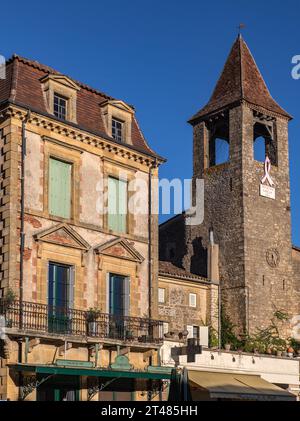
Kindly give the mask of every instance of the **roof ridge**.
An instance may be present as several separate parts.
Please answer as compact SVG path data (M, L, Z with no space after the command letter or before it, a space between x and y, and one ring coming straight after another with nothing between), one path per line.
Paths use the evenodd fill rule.
M241 38L243 41L244 46L251 57L257 69L261 80L264 85L265 89L266 89L268 94L270 97L279 107L284 112L291 118L291 116L283 109L282 108L273 97L269 88L265 80L265 79L261 73L260 69L256 61L256 60L247 44L243 39L242 36ZM251 103L252 102L245 97L242 98ZM258 104L257 104L255 105L262 106ZM270 109L269 111L271 111Z
M244 90L243 77L244 73L243 64L243 59L242 55L243 55L242 45L243 39L241 34L240 33L238 37L239 41L239 46L240 64L240 80L241 94L241 98L244 99Z

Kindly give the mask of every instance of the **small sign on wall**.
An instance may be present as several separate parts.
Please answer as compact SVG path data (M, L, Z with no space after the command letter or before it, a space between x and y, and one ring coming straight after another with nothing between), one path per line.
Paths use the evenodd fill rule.
M271 199L275 199L276 197L275 188L267 185L260 184L260 195L267 198Z
M261 178L260 189L260 195L267 198L272 199L274 200L276 196L275 191L275 185L270 175L271 166L271 162L268 156L266 156L264 167L265 173L262 179Z

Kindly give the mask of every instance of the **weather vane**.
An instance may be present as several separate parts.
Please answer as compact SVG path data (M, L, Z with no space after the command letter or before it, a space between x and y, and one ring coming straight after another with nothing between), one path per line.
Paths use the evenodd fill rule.
M240 23L238 27L238 31L240 31L237 33L241 34L242 30L247 26L243 23Z

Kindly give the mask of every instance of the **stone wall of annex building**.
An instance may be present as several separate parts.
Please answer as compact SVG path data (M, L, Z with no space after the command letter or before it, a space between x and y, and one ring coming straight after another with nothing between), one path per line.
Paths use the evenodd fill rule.
M192 325L199 326L206 325L207 321L208 299L208 287L195 282L191 282L169 278L165 278L159 277L159 288L165 289L165 302L158 305L159 318L164 321L169 323L169 332L179 333L185 331L187 325ZM196 307L189 307L189 294L191 293L196 294Z

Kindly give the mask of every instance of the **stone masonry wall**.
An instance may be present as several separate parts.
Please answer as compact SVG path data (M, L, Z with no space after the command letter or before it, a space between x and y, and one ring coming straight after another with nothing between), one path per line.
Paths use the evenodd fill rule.
M288 122L278 117L276 121L276 132L278 148L278 166L271 166L271 176L275 184L276 194L276 200L270 199L260 196L259 191L260 181L264 174L264 164L253 160L253 111L245 105L244 110L243 161L244 207L245 234L245 269L246 283L249 289L249 329L253 331L258 327L265 327L269 324L275 310L282 310L292 315L297 314L299 297L295 289L292 264L291 226L290 211L289 160L288 149ZM268 256L271 252L278 253L278 260L276 265L269 261Z
M187 325L193 325L197 326L206 325L207 321L207 306L208 286L202 285L195 282L188 282L183 280L177 281L171 278L168 279L160 277L159 280L159 288L165 289L165 303L159 303L158 307L159 317L162 320L169 323L169 332L173 332L177 334L184 331ZM193 293L196 294L196 307L194 308L189 306L189 293Z
M276 117L276 132L278 147L278 167L272 166L271 174L276 186L276 200L260 197L259 191L260 181L264 174L264 164L254 160L253 147L253 110L246 103L229 110L230 161L226 163L208 168L208 131L204 122L198 123L194 128L194 193L196 178L204 179L205 186L204 197L204 221L200 226L185 227L184 235L177 235L182 232L182 221L184 217L176 219L162 226L160 247L163 252L167 241L175 241L178 255L183 267L194 273L198 273L204 265L205 254L208 244L209 227L213 227L215 243L219 244L220 252L220 281L223 305L234 324L238 325L240 331L247 330L253 332L258 327L267 327L276 309L286 311L292 316L299 313L299 269L295 255L292 263L288 143L287 120ZM274 267L268 263L268 256L274 252L279 254L278 264ZM287 328L286 335L290 333Z
M244 245L243 224L243 188L241 175L242 169L242 161L241 157L242 145L241 141L242 135L242 107L237 107L229 111L230 162L207 168L208 131L204 123L200 123L194 127L194 186L196 178L204 179L204 222L199 226L191 227L191 245L197 241L207 248L209 239L209 228L213 227L215 244L219 244L220 256L220 282L222 293L222 299L226 309L231 315L232 321L244 330L246 322L244 264L243 249ZM191 266L200 254L194 255L192 246L189 252Z

